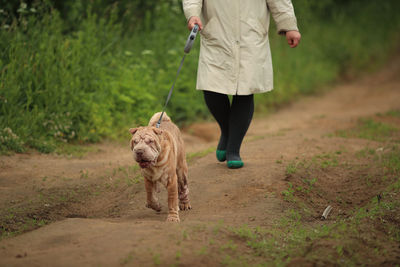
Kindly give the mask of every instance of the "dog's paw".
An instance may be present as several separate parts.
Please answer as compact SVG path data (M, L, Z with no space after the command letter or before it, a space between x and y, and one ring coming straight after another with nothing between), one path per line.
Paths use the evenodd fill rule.
M162 211L161 210L161 205L158 203L148 203L147 202L146 207L154 210L158 212Z
M189 202L185 203L181 203L179 204L179 208L181 211L188 210L192 209L192 208Z
M178 216L174 215L168 215L166 222L180 222L180 220Z

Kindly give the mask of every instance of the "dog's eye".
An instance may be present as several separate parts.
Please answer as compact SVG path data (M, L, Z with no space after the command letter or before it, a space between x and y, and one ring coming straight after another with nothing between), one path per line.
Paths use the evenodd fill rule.
M138 144L139 141L138 140L134 140L134 144Z

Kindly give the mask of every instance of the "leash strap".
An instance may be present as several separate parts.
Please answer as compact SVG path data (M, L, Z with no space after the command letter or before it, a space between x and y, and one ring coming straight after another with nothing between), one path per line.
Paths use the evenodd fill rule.
M168 94L166 101L159 119L156 125L156 128L159 128L162 120L162 118L168 103L171 97L176 81L178 77L183 64L184 60L186 56L186 54L184 54L180 63L180 65L176 74L176 76L171 88Z
M199 27L196 23L188 37L187 41L184 48L184 52L185 52L184 56L183 56L174 81L172 86L168 94L166 101L159 119L156 125L156 128L159 128L162 120L162 118L165 112L165 110L170 99L176 82L183 64L184 60L186 56L190 51L194 43L196 36L198 32Z

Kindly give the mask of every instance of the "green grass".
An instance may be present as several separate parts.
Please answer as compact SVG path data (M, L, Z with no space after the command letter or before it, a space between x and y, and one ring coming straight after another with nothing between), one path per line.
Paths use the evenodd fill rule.
M337 157L338 154L336 152L334 153L325 153L314 156L311 161L314 163L318 163L317 164L320 168L325 169L329 167L335 167L339 165Z
M400 199L396 196L400 191L400 179L390 185L383 194L384 201L379 201L375 197L365 206L357 209L347 218L337 217L332 223L318 223L314 225L308 225L303 222L302 214L291 208L272 228L252 227L245 225L232 229L232 233L253 250L255 256L263 258L265 263L279 266L288 264L293 259L300 256L306 261L325 264L356 265L374 261L374 251L383 252L386 246L385 242L400 243L400 231L395 221L387 221L379 227L374 227L384 218L399 211ZM383 227L385 236L381 236ZM318 244L322 244L318 251ZM380 237L374 239L374 235ZM364 247L360 251L358 247Z
M89 145L76 144L68 143L61 143L55 148L54 152L59 155L63 155L67 157L80 158L82 158L86 156L90 153L94 153L102 151L101 150L101 149L95 146Z
M365 119L360 119L357 126L353 129L345 130L341 130L336 132L337 136L346 138L353 137L367 139L375 141L382 141L387 139L400 131L398 128L386 123L376 121L370 118Z
M51 222L49 219L42 216L35 216L29 208L25 207L10 207L3 210L1 216L2 214L0 229L0 240L7 238L16 236L27 231L41 227Z
M20 137L15 134L10 128L7 127L1 130L0 128L0 154L9 154L9 151L13 151L18 152L20 153L25 151L24 144L24 143L20 138Z
M380 116L387 116L391 117L400 118L400 110L394 109L395 110L390 110L382 114L381 113L377 115Z
M361 206L347 206L344 217L337 213L338 209L344 209L334 205L335 201L340 203L340 197L325 200L333 206L335 213L330 215L327 221L320 222L315 219L315 211L310 213L309 209L313 206L306 202L307 193L313 191L318 178L302 178L301 187L289 181L287 188L281 192L290 207L285 215L271 228L251 228L245 225L233 230L234 234L251 248L255 256L262 257L267 264L284 266L290 263L295 259L301 258L303 264L310 263L325 265L343 265L350 266L364 264L377 264L384 261L385 253L391 256L393 261L393 254L387 251L388 247L397 247L400 240L399 215L400 199L400 147L396 144L390 144L376 149L367 147L356 153L358 160L368 161L367 167L376 169L375 174L365 175L367 187L372 185L368 179L380 179L380 184L386 185L386 188L377 191L376 195L372 197L368 203ZM343 164L342 151L318 154L309 160L298 160L289 162L287 166L291 173L304 177L315 177L320 171L340 167L342 171L354 172L352 168L342 168L346 166L357 166L350 161ZM390 141L390 137L386 136L382 142ZM302 192L306 195L296 194ZM317 212L322 215L322 210ZM384 255L381 259L378 255ZM315 193L319 194L318 189Z
M384 168L386 174L400 174L400 148L396 145L392 147L391 147L389 152L383 156L381 160L381 164Z
M289 182L288 184L288 188L287 189L282 191L281 193L284 199L285 200L289 202L294 202L296 201L294 195L295 189L293 188L293 184Z
M317 168L320 169L326 169L332 167L336 167L339 165L338 158L338 156L342 153L337 151L333 152L318 154L314 156L309 160L304 159L300 160L297 157L296 159L289 162L286 166L285 173L287 177L289 177L297 173L299 169L304 169L309 170ZM282 161L277 161L277 163L282 163Z
M118 139L129 139L129 127L146 124L151 115L161 109L178 67L184 43L188 33L180 1L166 1L161 4L152 0L145 3L137 1L102 2L62 1L52 7L53 1L47 0L24 5L16 1L7 1L0 13L0 111L0 153L21 152L31 148L43 153L53 152L66 143L81 143L96 142L105 138ZM270 30L270 39L274 68L275 89L271 93L256 95L256 109L261 112L292 101L301 95L319 92L325 85L351 73L357 73L380 67L399 40L400 17L396 15L400 7L399 1L387 0L383 5L379 0L345 2L308 0L294 4L303 38L299 48L291 49L287 46L285 38L276 34L273 26ZM167 112L180 126L210 116L204 103L201 92L195 91L195 87L199 41L185 61Z
M126 265L130 263L134 260L134 256L132 251L131 254L130 252L127 256L120 260L120 264L122 265Z
M296 173L297 172L297 168L300 163L301 165L301 162L299 161L291 161L286 167L286 175L291 175Z
M379 163L383 170L385 174L396 174L400 173L400 149L398 144L383 147L376 149L371 148L367 147L361 150L356 153L357 156L363 158L369 158L374 161Z
M194 161L195 159L203 157L211 153L216 151L216 147L210 147L201 151L190 153L187 154L186 157L187 162L190 163Z
M83 168L79 173L79 180L85 183L78 186L71 184L76 178L59 177L45 176L41 178L42 183L52 183L52 180L62 179L62 182L68 182L66 187L46 188L42 186L34 187L35 195L22 200L10 202L9 208L0 209L0 240L4 238L12 237L35 229L58 220L63 216L67 216L68 210L64 208L76 204L84 205L85 201L91 200L96 197L102 197L101 194L110 193L114 191L123 192L131 192L135 185L142 189L144 186L139 184L143 182L143 178L136 164L131 166L120 166L111 170L102 177L94 176Z

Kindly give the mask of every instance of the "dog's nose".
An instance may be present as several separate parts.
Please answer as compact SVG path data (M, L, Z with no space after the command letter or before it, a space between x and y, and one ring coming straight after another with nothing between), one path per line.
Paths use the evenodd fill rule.
M135 153L140 156L143 154L143 150L136 150Z

